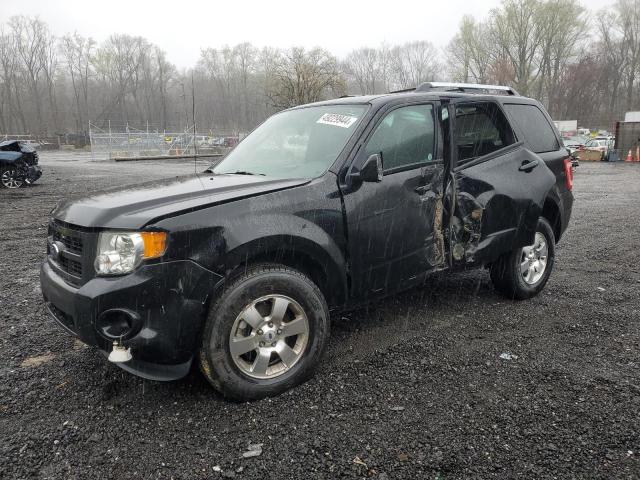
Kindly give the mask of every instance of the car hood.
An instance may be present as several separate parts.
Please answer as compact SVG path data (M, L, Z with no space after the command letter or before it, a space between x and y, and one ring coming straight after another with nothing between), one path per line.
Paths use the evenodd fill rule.
M110 228L139 229L160 219L203 208L240 199L303 185L309 181L305 179L292 179L286 180L257 176L226 174L221 175L207 174L199 174L115 188L88 196L74 197L60 201L52 213L55 219L74 225L93 228Z

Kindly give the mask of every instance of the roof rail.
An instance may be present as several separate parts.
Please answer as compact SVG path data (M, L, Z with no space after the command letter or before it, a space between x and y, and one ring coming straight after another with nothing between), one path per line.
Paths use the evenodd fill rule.
M507 95L515 96L519 96L518 92L514 89L510 87L497 85L476 84L460 83L438 82L427 82L419 85L415 90L417 92L426 92L434 90L457 91L462 92L466 92L470 90L496 91L503 92Z
M414 88L406 88L408 89L403 89L387 92L390 94L404 93L409 92L413 92L417 90Z

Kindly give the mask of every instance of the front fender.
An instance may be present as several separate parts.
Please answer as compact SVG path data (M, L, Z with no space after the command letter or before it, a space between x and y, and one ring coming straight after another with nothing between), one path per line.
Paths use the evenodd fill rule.
M342 207L333 173L297 187L214 206L165 219L153 225L171 232L167 254L168 259L189 259L212 271L225 276L237 266L257 261L279 261L289 266L302 268L308 262L313 263L313 270L319 272L331 289L330 296L338 302L346 299L347 283L347 270L344 251L346 242Z
M309 262L323 273L330 297L339 303L347 299L346 261L342 250L331 235L319 226L303 218L291 215L268 215L260 217L259 222L244 225L233 232L233 237L244 239L244 242L231 246L224 258L225 262L224 268L227 272L242 264L249 263L255 260L268 261L297 264Z

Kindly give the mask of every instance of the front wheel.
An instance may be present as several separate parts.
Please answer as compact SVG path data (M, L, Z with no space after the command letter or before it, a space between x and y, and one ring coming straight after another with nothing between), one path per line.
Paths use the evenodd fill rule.
M14 189L20 188L24 184L24 180L18 173L17 169L11 167L0 169L0 184L3 188Z
M538 221L533 244L515 250L502 256L499 260L493 263L491 267L491 278L497 291L512 299L527 299L537 295L545 286L553 269L555 254L555 238L552 228L546 219L541 217Z
M212 306L205 325L200 353L200 367L209 382L226 397L241 401L254 400L279 394L301 383L310 377L318 363L329 335L329 313L324 297L316 285L302 273L284 266L272 265L260 265L251 268L232 282Z

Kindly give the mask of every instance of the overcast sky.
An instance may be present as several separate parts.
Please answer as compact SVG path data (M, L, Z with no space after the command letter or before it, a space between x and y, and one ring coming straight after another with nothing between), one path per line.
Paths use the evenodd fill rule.
M76 32L101 42L114 32L143 36L166 51L170 60L180 68L189 68L197 62L201 48L236 44L247 40L257 46L289 47L295 45L308 47L321 46L340 56L357 47L378 45L384 41L392 44L418 40L428 40L438 46L445 46L455 32L463 14L471 14L478 18L485 17L490 9L500 4L500 0L461 0L361 2L342 0L265 0L261 1L179 0L164 1L119 0L0 0L0 22L5 23L9 16L18 14L37 15L49 24L54 35ZM611 5L614 0L582 0L585 7L595 10Z

